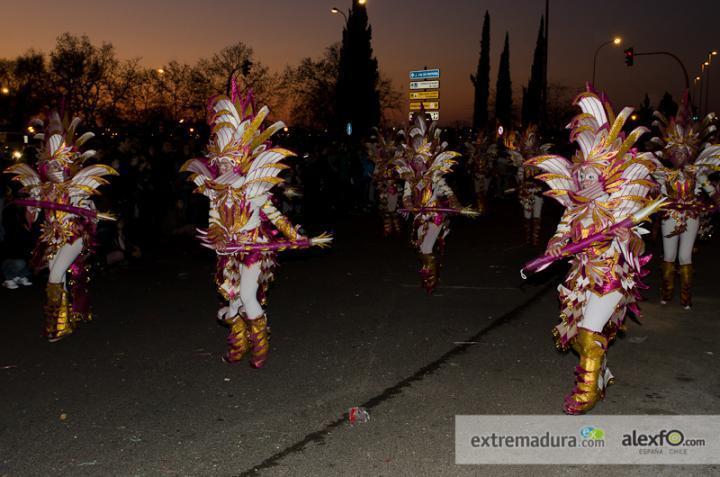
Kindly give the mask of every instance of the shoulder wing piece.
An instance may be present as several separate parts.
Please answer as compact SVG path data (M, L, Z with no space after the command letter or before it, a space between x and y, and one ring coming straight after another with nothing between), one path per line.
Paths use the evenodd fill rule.
M40 178L36 171L26 164L20 163L8 167L4 172L8 174L15 174L14 180L18 181L22 184L24 191L34 188L40 184Z
M546 191L544 194L555 199L567 208L571 203L569 193L576 191L576 184L572 177L572 164L564 157L557 155L541 155L528 160L523 163L527 166L532 166L540 169L544 172L534 178L546 183L550 190Z
M76 173L72 178L70 182L70 194L73 196L88 195L92 195L97 193L96 189L102 185L109 183L104 177L111 175L119 175L116 170L109 166L101 164L96 164L84 168Z
M244 185L246 197L250 199L254 198L269 191L274 186L282 182L284 179L277 177L282 170L289 167L279 162L285 158L295 154L288 150L280 148L273 148L260 153L254 160L250 167L246 176Z
M425 176L430 177L439 175L442 176L448 173L457 162L455 158L460 156L460 153L452 151L444 151L437 155L433 160L425 175Z
M656 169L656 163L650 153L645 153L619 164L607 177L605 188L610 194L609 200L613 205L613 213L615 217L624 218L647 204L649 191L657 185L652 178L652 174Z
M720 144L715 144L713 145L709 145L702 149L694 163L697 166L705 173L715 172L720 171Z
M180 167L180 172L191 172L189 179L199 187L204 185L205 181L213 178L213 175L204 159L199 159L195 158L187 161Z

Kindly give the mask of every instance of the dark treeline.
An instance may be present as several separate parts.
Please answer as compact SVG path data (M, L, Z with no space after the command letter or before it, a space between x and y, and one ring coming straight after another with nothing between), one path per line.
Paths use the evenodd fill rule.
M208 97L228 92L231 76L240 91L252 90L257 103L270 106L272 120L281 119L289 123L289 129L275 136L278 141L298 154L289 180L302 194L292 201L280 198L291 211L311 211L306 219L317 223L332 221L344 214L367 207L370 179L369 164L357 133L351 139L338 130L337 85L342 65L343 45L329 46L319 58L303 58L297 66L288 66L280 73L273 73L255 57L252 48L239 42L193 64L174 62L154 67L142 66L139 59L120 60L111 44L94 45L87 36L76 36L66 33L59 37L53 50L48 54L31 50L13 59L0 59L0 159L3 168L16 160L33 163L35 145L29 120L54 108L83 118L82 129L95 132L96 136L89 145L100 152L95 160L114 166L120 173L104 190L100 205L119 213L121 220L118 224L129 243L136 246L152 237L176 233L192 233L194 226L207 220L204 198L192 194L192 186L178 170L185 160L202 155L208 136L205 105ZM400 96L389 81L377 73L377 62L372 58L371 91L376 91L381 110L386 111L400 106ZM371 56L369 24L359 11L355 34L364 36L351 46L352 54ZM17 192L4 176L2 193L9 197ZM353 36L346 33L342 43L351 42ZM370 123L383 123L382 118L372 117ZM359 129L370 129L367 123Z
M98 208L116 212L121 220L116 224L101 224L102 246L112 250L121 241L126 253L140 253L148 241L174 234L190 235L208 219L205 198L192 193L193 187L178 170L185 160L202 155L208 138L205 105L210 96L227 91L230 77L234 77L240 90L252 89L258 103L270 106L272 118L286 120L290 128L275 135L278 144L296 152L287 182L301 194L292 200L280 194L278 200L281 206L300 223L321 228L349 214L366 212L373 204L372 167L358 134L347 136L338 117L338 83L343 65L342 56L352 49L374 69L378 68L370 47L370 29L366 17L360 14L343 37L344 43L354 28L364 42L362 47L337 44L329 47L317 58L303 58L297 66L287 66L282 73L272 73L254 54L252 48L239 42L193 64L174 62L152 68L141 65L139 59L120 60L111 44L94 45L86 36L61 35L54 49L48 54L31 50L13 59L0 59L0 164L2 168L17 160L33 163L34 146L28 126L31 118L54 107L83 117L82 129L97 133L89 146L99 152L96 160L111 165L120 172L103 191ZM482 56L474 79L479 96L474 113L477 124L490 126L487 110L492 107L512 125L512 90L509 83L509 46L506 38L498 82L501 104L489 105L488 34L483 32ZM564 126L575 113L570 99L578 92L570 88L551 84L548 91L545 140L559 145L556 151L568 155ZM401 96L382 75L368 74L383 111L400 108ZM450 178L461 197L470 200L472 194L464 157ZM464 142L472 139L471 129L448 128L444 133L451 149L462 151ZM17 185L11 185L6 175L1 175L3 198L17 196ZM650 121L652 108L646 98L637 121ZM376 121L388 128L382 117L365 118L357 126L363 130ZM668 94L659 107L671 110L674 104ZM511 175L512 171L498 171L498 175ZM489 17L482 26L489 31Z

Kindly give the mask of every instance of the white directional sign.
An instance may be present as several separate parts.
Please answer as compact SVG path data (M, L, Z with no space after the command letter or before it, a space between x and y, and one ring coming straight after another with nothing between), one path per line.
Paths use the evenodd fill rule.
M429 115L430 115L431 120L437 121L438 119L439 121L440 114L439 116L439 111L426 111L425 113ZM413 112L410 112L409 115L409 120L412 120Z
M440 69L427 69L425 70L418 70L410 72L410 79L415 80L427 79L438 78L440 77Z
M435 91L431 91L411 92L409 94L409 99L414 100L439 99L439 91Z
M412 90L423 89L438 89L439 87L439 81L420 81L416 82L410 82L410 89Z
M434 121L439 120L439 84L440 70L437 68L433 69L427 69L410 71L409 75L411 80L419 80L410 82L409 102L410 120L412 121L413 112L423 110Z

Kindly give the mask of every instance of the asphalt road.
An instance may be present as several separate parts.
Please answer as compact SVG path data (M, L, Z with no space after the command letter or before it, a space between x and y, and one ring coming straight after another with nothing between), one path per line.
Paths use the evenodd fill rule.
M572 386L575 355L555 352L550 331L557 319L556 287L563 269L548 270L527 284L518 275L519 265L539 252L522 245L517 209L508 208L474 222L458 220L448 238L440 288L432 297L420 290L416 259L405 238L385 239L379 236L379 224L367 217L339 224L333 250L285 254L271 290L267 312L272 329L270 358L263 370L252 370L246 362L231 367L221 362L226 331L213 320L218 303L212 283L213 257L192 241L174 240L129 267L106 270L94 281L93 297L96 320L61 342L50 344L40 338L44 284L12 291L0 288L0 476L197 476L276 475L300 476L549 475L699 475L720 474L720 467L603 466L457 466L454 462L454 416L460 414L561 414L562 399ZM594 414L720 414L719 305L713 274L720 255L717 239L699 251L695 308L687 313L678 304L658 305L657 266L653 267L642 324L630 323L628 332L610 348L609 361L618 380ZM350 426L345 415L351 406L364 406L372 417L368 423Z

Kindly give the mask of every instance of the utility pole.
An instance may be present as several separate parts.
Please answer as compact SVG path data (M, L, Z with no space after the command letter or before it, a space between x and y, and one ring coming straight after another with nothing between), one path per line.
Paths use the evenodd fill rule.
M544 56L543 79L541 96L542 112L542 118L547 121L547 110L548 88L548 59L549 27L549 0L546 0L545 5L545 30L544 35L545 39L544 44Z

